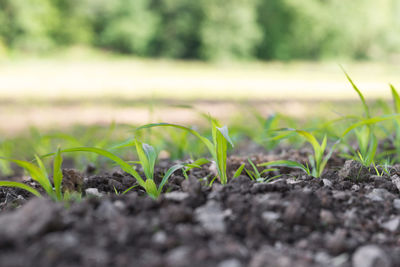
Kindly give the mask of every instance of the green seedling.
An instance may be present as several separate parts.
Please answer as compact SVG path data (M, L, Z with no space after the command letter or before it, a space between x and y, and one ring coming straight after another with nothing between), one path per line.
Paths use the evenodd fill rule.
M112 135L115 130L115 124L113 121L107 129L105 133L102 132L103 129L96 126L88 127L83 134L78 138L71 134L61 133L62 132L47 134L41 136L41 142L47 144L52 141L57 141L59 147L62 140L62 147L87 147L85 146L103 148L110 144L110 140ZM98 155L93 153L86 156L77 155L76 161L79 166L77 167L84 167L88 165L88 163L96 163L98 159ZM50 149L46 151L51 151ZM43 149L40 150L43 151Z
M399 161L400 157L400 118L396 118L394 121L395 129L395 134L393 142L395 149L397 161ZM392 95L393 99L394 109L395 113L400 113L400 97L397 91L393 85L390 85Z
M248 159L248 161L250 165L252 168L252 170L245 168L245 170L250 179L257 182L269 182L280 177L282 175L278 175L271 177L263 177L263 174L273 171L275 171L278 169L274 168L269 168L265 169L260 172L258 170L254 163L250 160L252 159Z
M66 199L66 195L63 195L62 188L62 182L63 176L61 167L62 165L62 159L61 152L59 149L55 155L53 165L53 178L54 188L52 185L45 167L42 160L37 156L35 156L36 161L38 165L36 165L31 162L25 161L6 158L0 158L7 161L12 162L25 169L29 173L33 180L37 182L43 189L50 198L56 201L60 201ZM17 188L23 189L31 193L36 196L41 197L41 195L38 190L37 190L32 187L20 182L6 181L0 181L0 186L12 187Z
M210 162L210 161L204 158L202 158L197 160L192 163L190 163L184 164L184 168L182 169L184 177L187 179L188 179L188 172L193 169L196 168L201 168L201 166Z
M288 129L283 129L280 131L288 131L293 132L305 138L307 142L311 144L313 148L313 155L309 155L309 162L305 164L300 163L295 161L287 160L280 160L262 163L257 166L281 166L293 168L297 168L303 170L307 174L316 178L319 178L322 174L328 161L332 154L336 145L338 144L338 141L334 143L330 151L324 156L327 145L327 138L326 134L320 144L315 137L310 133L306 131L302 130Z
M12 142L8 140L4 140L4 141L0 143L0 157L9 158L13 157L12 156L13 146L14 146L13 142ZM12 174L13 172L11 165L9 161L1 160L0 161L0 173L3 175L7 176Z
M375 171L377 175L381 177L385 175L385 174L390 177L390 173L391 169L390 165L388 161L386 161L381 165L376 166L375 163L373 166ZM380 167L380 171L379 169Z
M135 166L130 165L129 162L125 161L113 153L104 149L92 147L77 147L63 150L62 152L89 152L98 154L98 155L106 157L116 163L120 168L134 177L138 183L146 192L149 196L155 199L161 194L164 186L172 174L179 169L185 167L181 164L177 164L168 169L164 175L159 185L157 186L154 181L154 170L156 161L158 157L158 154L152 146L141 142L135 139L131 141L115 147L122 147L135 146L137 154L139 160L133 163L140 165L143 169L145 178L142 178L140 174L135 170ZM127 190L122 194L126 193L136 186L133 186Z
M228 142L233 148L233 143L229 136L228 130L227 126L220 127L218 123L215 119L211 119L212 129L212 141L203 136L198 132L192 129L179 125L167 123L160 123L148 124L140 127L135 130L138 131L142 129L156 127L173 127L184 130L192 134L202 141L206 146L210 153L213 160L216 164L218 176L222 184L226 184L228 180L226 170L226 164L227 156Z
M378 144L377 138L374 132L374 127L373 127L375 123L371 121L371 123L362 124L360 127L355 127L354 131L358 145L358 150L354 151L350 146L353 156L347 156L360 162L364 166L368 167L375 162L375 158ZM370 114L370 110L367 104L364 96L343 68L342 69L346 77L351 84L353 89L355 90L359 97L361 101L364 111L364 116L359 120L364 121L369 120L373 120ZM355 125L359 123L353 124Z

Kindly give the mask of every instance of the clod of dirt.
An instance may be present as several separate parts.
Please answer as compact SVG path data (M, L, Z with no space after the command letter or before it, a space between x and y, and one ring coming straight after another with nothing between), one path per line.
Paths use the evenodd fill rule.
M361 247L357 249L353 255L352 259L353 267L391 267L392 265L390 259L386 253L379 247L375 245L367 245Z
M389 220L382 223L381 226L383 228L391 232L395 232L399 230L400 224L400 216L397 216Z
M321 179L316 179L292 170L271 183L256 183L244 175L231 180L225 186L215 182L211 188L203 184L202 178L209 175L205 169L191 171L187 180L178 171L165 185L166 193L156 200L146 196L140 186L123 195L116 194L113 187L122 186L126 188L135 184L134 177L120 171L85 177L83 188L88 196L91 191L100 197L88 197L79 202L71 202L67 210L61 205L44 199L35 204L29 203L16 210L5 205L0 213L0 257L1 267L63 267L68 266L91 267L125 266L168 267L185 266L198 267L207 266L230 267L257 266L298 267L352 267L352 261L359 266L371 267L378 262L382 266L400 266L400 200L397 187L390 177L369 176L357 181L339 178L335 169L329 166ZM5 188L0 191L0 201L12 200L12 196L18 196L21 192L14 188ZM360 249L375 243L371 250ZM156 173L163 173L164 169L159 168Z
M48 199L44 199L34 198L25 205L16 211L12 213L5 214L0 217L0 246L9 243L20 242L29 239L37 238L40 236L53 231L59 231L65 228L67 225L62 213L65 210L61 204L56 204Z
M82 192L82 188L84 180L82 173L74 169L62 169L63 178L62 183L62 188L63 192L69 191L70 192Z
M267 266L282 267L294 267L292 266L300 267L304 267L313 266L312 262L311 255L307 255L306 253L300 253L293 251L289 251L285 249L281 249L268 246L263 246L259 251L255 253L254 257L250 261L249 267L263 267Z
M394 175L390 177L390 178L392 182L396 187L399 192L400 192L400 177L398 175Z
M379 188L374 188L371 192L366 195L366 197L374 201L383 201L389 199L393 199L394 197L394 195L385 189Z
M200 207L195 210L195 217L197 221L199 221L203 228L207 230L208 232L212 234L219 233L224 233L226 229L224 221L224 215L219 203L213 200L211 200L206 203L206 205Z
M189 194L185 192L181 192L173 191L174 192L169 192L164 194L164 198L166 198L166 199L178 202L180 202L188 198L189 196Z
M339 176L342 180L347 179L349 179L355 181L363 181L369 178L370 174L369 169L364 166L359 162L354 160L347 160L344 165L340 170L338 174Z
M394 199L393 201L393 205L395 209L400 210L400 199Z
M240 261L236 259L229 259L225 260L219 263L217 267L242 267L242 265Z

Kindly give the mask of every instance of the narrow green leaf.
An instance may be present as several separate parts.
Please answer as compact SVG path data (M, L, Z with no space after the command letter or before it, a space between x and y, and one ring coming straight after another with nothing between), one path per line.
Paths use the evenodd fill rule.
M373 135L371 138L371 142L369 147L368 149L366 161L366 165L368 165L368 166L374 163L374 161L378 145L378 141L376 137L376 136Z
M158 194L161 194L163 188L166 183L171 175L176 171L184 167L184 165L180 164L176 164L168 169L163 178L159 186L158 190Z
M64 153L69 152L89 152L98 154L107 158L113 161L119 165L121 169L130 174L135 178L141 187L145 188L145 182L136 171L133 167L119 157L108 151L103 149L91 147L78 147L74 148L71 148L60 151Z
M222 126L224 127L216 127L216 128L223 136L230 144L233 148L234 146L233 141L231 139L229 135L228 127L226 126Z
M8 160L13 162L17 164L19 166L25 169L29 173L33 180L34 180L40 184L49 196L53 196L54 194L53 190L52 185L51 185L47 175L47 172L43 172L43 168L44 168L43 164L39 158L38 164L39 163L40 165L41 162L42 167L39 167L30 162L20 160L8 159ZM38 159L37 155L36 158Z
M233 178L236 178L240 176L245 166L245 163L242 163L239 168L238 168L234 174Z
M122 195L126 194L127 193L133 189L134 188L140 185L137 184L135 185L134 185L130 187L124 191L123 190Z
M185 165L185 170L188 171L189 171L194 168L199 168L203 165L209 163L210 161L204 158L201 158L197 160L192 163L185 164L184 167Z
M226 184L227 182L226 168L227 152L227 141L220 131L216 130L216 139L215 143L216 151L216 162L220 179L222 184Z
M364 109L366 118L371 118L369 110L369 108L363 95L356 85L355 84L347 73L341 65L342 70L344 73L346 77L351 84L354 90L356 91L360 98L362 102Z
M308 174L310 174L310 172L308 168L302 164L295 161L287 160L279 160L275 161L272 161L259 164L256 165L261 167L270 166L280 166L287 167L296 168L300 169L304 171Z
M143 168L146 179L153 179L149 160L143 148L143 144L141 142L136 139L135 140L135 144L136 150L139 160L139 161Z
M158 156L157 153L154 148L150 145L143 143L142 145L144 152L145 152L148 159L149 167L149 172L151 179L154 177L154 169L156 161Z
M390 86L393 98L395 110L396 113L400 113L400 97L397 91L393 85L391 83Z
M110 150L111 150L123 148L135 146L135 138L131 138L129 139L128 139L120 143L116 144L109 148L107 149Z
M378 123L384 121L397 118L400 118L400 114L391 114L389 115L384 115L378 116L363 120L353 124L346 129L343 133L341 137L342 138L348 134L349 132L358 127L365 125L370 125Z
M256 178L254 172L251 171L246 168L245 167L245 171L250 178L252 180L256 180Z
M258 170L254 163L251 161L252 160L248 158L248 162L249 162L254 171L254 173L256 177L256 178L260 178L261 176L261 175Z
M308 132L307 132L303 130L293 130L302 136L305 137L308 142L312 145L315 152L318 153L319 153L321 149L320 145L314 136Z
M58 200L63 200L62 193L61 189L63 177L62 170L62 158L61 154L60 149L58 149L54 158L53 167L53 178L54 186L56 194Z
M214 148L212 143L206 138L202 136L196 131L192 129L182 126L174 124L166 123L154 123L152 124L147 124L140 127L135 130L136 131L143 129L155 127L164 127L168 126L169 127L173 127L184 130L189 132L198 138L205 144L209 151L212 155L214 158Z
M9 181L0 181L0 186L8 187L19 188L27 191L38 197L42 197L40 193L35 189L25 184L19 182Z

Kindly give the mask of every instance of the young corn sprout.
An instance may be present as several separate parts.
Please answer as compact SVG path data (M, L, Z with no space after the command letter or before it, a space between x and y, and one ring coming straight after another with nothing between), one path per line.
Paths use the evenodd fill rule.
M201 140L206 146L210 153L212 158L216 165L218 176L222 184L226 184L228 179L226 171L227 162L227 156L228 142L233 148L233 143L229 135L227 126L221 127L215 119L211 119L212 133L212 141L203 136L195 130L179 125L167 123L160 123L148 124L140 127L136 129L136 131L148 128L155 127L173 127L184 130L192 134Z
M274 171L278 170L276 168L272 168L264 169L263 171L259 172L256 166L251 159L248 159L248 161L252 169L252 170L245 168L245 163L244 163L239 167L234 176L234 178L238 177L244 169L247 174L250 178L252 180L260 183L265 182L269 182L280 177L282 175L278 175L271 177L263 177L263 174L273 171Z
M49 178L48 174L42 161L39 156L35 156L37 166L31 162L6 158L0 158L0 159L12 162L25 169L29 173L33 180L37 182L44 190L49 197L54 200L57 201L67 200L69 193L63 194L62 189L62 182L63 176L61 167L62 165L62 159L61 152L59 149L54 156L53 169L53 178L54 188ZM8 181L0 181L0 186L11 187L23 189L29 192L38 197L41 197L41 195L38 190L37 190L32 187L20 182Z
M145 178L142 178L140 174L136 171L135 166L130 165L130 164L111 152L104 149L92 147L77 147L63 150L62 152L88 152L95 153L101 156L103 156L115 162L121 169L130 174L135 178L139 185L139 186L143 188L149 196L155 199L162 193L162 190L169 178L175 171L184 167L182 164L177 164L168 169L164 175L158 187L154 181L154 170L156 161L158 157L158 154L152 146L141 142L135 139L126 143L114 147L114 148L121 147L135 146L138 159L139 160L133 163L142 166ZM122 193L125 194L136 186L133 186Z
M313 148L313 155L309 155L309 162L304 165L304 164L295 161L287 160L280 160L267 162L256 165L259 166L281 166L301 169L302 170L309 175L314 177L319 178L322 174L328 161L332 154L335 147L338 143L338 141L334 143L329 152L324 156L327 145L327 138L326 134L320 144L315 137L310 133L306 131L302 130L290 129L283 129L280 131L287 131L296 133L301 136L305 138L307 142L311 144Z
M189 178L188 176L188 172L193 169L196 168L201 168L201 166L210 162L210 161L204 158L202 158L197 160L192 163L188 163L184 164L184 168L182 169L184 177L187 179Z
M353 152L352 158L359 161L363 165L369 167L374 161L377 148L378 144L377 139L374 133L374 129L373 124L365 124L361 126L354 129L354 131L358 145L358 150ZM371 118L370 111L364 96L355 84L347 73L343 70L348 80L351 84L354 90L355 90L359 97L363 106L364 111L364 115L361 119L367 120Z
M393 143L395 148L395 157L397 160L397 162L399 162L400 156L400 117L395 119L394 118L395 132ZM400 113L400 97L397 91L394 86L390 84L391 91L393 99L395 113Z
M12 156L13 146L14 146L13 142L12 142L8 140L3 140L5 141L0 141L0 157L11 158ZM0 160L0 173L5 176L10 175L13 173L10 162L5 160Z
M371 167L371 165L375 165L375 161L377 150L378 144L378 140L375 133L375 124L388 120L397 119L395 120L400 120L399 114L395 114L385 115L373 117L370 114L370 110L367 104L364 96L346 72L343 70L348 80L358 95L360 99L363 106L364 112L364 116L359 118L359 121L348 127L342 135L341 138L344 138L347 134L353 130L355 134L358 145L358 150L355 151L350 145L349 147L352 152L352 155L345 154L343 156L359 161L363 166L367 167ZM392 93L394 94L395 102L396 103L396 93L393 86L392 88ZM400 100L399 102L399 108L400 106Z

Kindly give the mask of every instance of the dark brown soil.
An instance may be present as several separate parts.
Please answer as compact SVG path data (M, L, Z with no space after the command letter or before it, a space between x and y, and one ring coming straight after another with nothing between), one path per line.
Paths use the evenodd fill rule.
M123 196L115 195L115 189L120 192L133 185L134 179L120 171L99 175L84 175L79 180L79 173L69 170L65 170L66 186L97 194L96 189L102 197L88 196L66 208L60 203L55 203L47 199L33 198L21 190L0 188L0 263L2 267L39 266L43 267L96 266L171 266L266 267L337 266L343 267L400 266L400 171L394 166L390 174L382 177L376 175L375 171L364 169L356 162L349 161L344 163L337 159L330 162L330 166L322 178L316 179L290 169L281 169L283 176L269 183L259 183L252 181L246 176L240 176L223 186L215 182L211 188L205 185L203 178L210 174L209 166L191 173L188 181L180 174L173 175L167 186L167 192L156 201L148 197L138 188ZM233 157L229 161L233 169L244 159ZM162 162L157 172L163 172L167 164ZM255 161L263 160L265 156L254 157Z

